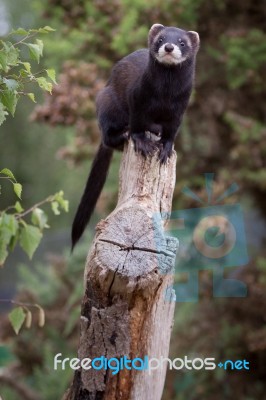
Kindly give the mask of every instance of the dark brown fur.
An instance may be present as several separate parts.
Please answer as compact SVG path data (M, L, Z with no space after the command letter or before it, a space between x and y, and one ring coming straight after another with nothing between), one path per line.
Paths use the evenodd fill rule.
M127 137L127 131L134 143L135 149L145 157L153 153L158 146L160 162L165 163L172 152L173 144L189 100L193 85L196 55L199 47L199 40L197 32L189 32L176 28L155 24L150 30L148 40L149 48L139 50L125 57L114 66L106 86L99 94L96 101L97 115L102 136L102 143L98 152L72 227L72 243L73 247L82 234L90 218L107 175L112 149L121 150ZM146 130L160 136L160 140L155 142L147 137Z

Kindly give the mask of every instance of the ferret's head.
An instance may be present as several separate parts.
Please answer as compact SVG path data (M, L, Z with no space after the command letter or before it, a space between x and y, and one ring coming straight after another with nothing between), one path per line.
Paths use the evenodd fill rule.
M190 58L195 56L199 48L199 44L200 42L198 33L193 31L185 31L178 28L172 27L166 27L160 24L154 24L149 31L148 42L149 49L152 55L158 62L167 66L174 66L182 63L186 60Z

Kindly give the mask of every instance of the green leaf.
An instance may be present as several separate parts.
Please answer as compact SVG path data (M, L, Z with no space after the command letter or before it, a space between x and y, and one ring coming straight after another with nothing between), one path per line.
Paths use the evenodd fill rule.
M37 39L36 42L36 44L30 43L24 43L28 46L30 53L31 58L39 63L41 57L43 53L43 43L42 41Z
M44 31L48 33L49 32L53 32L56 30L54 29L49 26L45 26L45 27L39 29L40 32L43 32Z
M14 236L13 235L10 241L8 246L11 252L12 251L13 251L18 241L19 237L19 228Z
M26 314L22 307L17 307L13 309L11 313L9 313L8 317L14 330L16 334L18 334L25 320L26 316Z
M4 264L6 260L8 255L7 248L8 242L7 244L5 240L3 240L3 237L4 233L1 227L1 222L0 225L0 258L0 266L1 268Z
M54 69L47 69L46 71L49 78L56 84L57 84L56 80L56 76L55 71Z
M7 248L7 244L0 240L0 267L2 267L3 266L6 259L8 255ZM1 235L0 238L1 240Z
M23 62L22 65L24 65L26 71L30 74L31 74L31 66L29 62Z
M49 82L43 77L40 77L36 79L38 84L40 88L47 91L51 94L52 90L52 84Z
M51 206L52 210L55 215L60 215L59 207L59 203L57 201L53 201L51 204Z
M61 206L65 212L68 212L69 210L69 201L67 200L62 200L61 205Z
M14 191L18 198L21 199L22 189L22 185L18 183L14 183L13 186Z
M0 92L0 100L2 103L10 113L14 116L15 111L18 99L18 98L17 94L13 91L7 90L2 90L4 91Z
M16 234L18 230L18 222L15 217L14 215L3 212L0 218L0 242L9 245L11 238L16 235Z
M24 210L21 205L19 201L17 201L14 206L15 210L19 213L23 212Z
M6 86L8 90L13 91L14 91L18 88L19 84L16 80L12 79L9 79L3 78L3 82Z
M11 34L17 35L21 35L23 36L28 34L28 30L27 32L26 30L22 28L18 28L17 30L13 30L12 29Z
M0 127L6 119L6 115L8 115L8 113L9 112L5 111L5 109L2 103L0 101Z
M63 198L64 194L64 193L65 192L61 191L57 193L56 193L54 198L59 204L62 209L66 212L70 211L69 210L69 202Z
M21 205L19 201L17 201L14 206L15 210L19 213L23 212L24 210Z
M3 47L0 51L0 69L4 70L4 72L8 72L9 68L9 66L13 66L17 65L18 61L19 54L19 50L15 48L11 42L5 42L1 40L1 42L0 42L3 46Z
M54 29L53 29L49 26L45 26L45 27L37 29L32 29L28 32L33 33L47 33L55 31Z
M8 226L13 237L17 232L18 228L18 222L15 216L11 214L6 214L7 217L8 215L9 223L8 221Z
M44 45L42 40L38 39L36 39L36 43L39 47L41 54L40 54L42 57L43 53L43 49Z
M29 78L31 81L32 74L29 74L25 69L21 69L19 70L20 78Z
M3 71L7 72L7 54L2 50L0 50L0 69L5 70Z
M42 237L42 233L39 228L35 227L31 225L26 225L22 227L21 231L20 240L20 244L23 249L28 255L30 259L31 259L38 246L40 242Z
M6 168L5 168L1 170L0 173L1 174L5 175L14 180L15 182L16 180L11 170L10 170Z
M35 96L33 93L27 93L27 95L30 99L32 101L35 103L36 103Z
M35 208L33 212L32 213L31 220L33 224L37 226L42 230L46 227L47 227L47 223L48 219L47 216L43 210L39 208Z
M9 71L8 70L8 66L16 66L18 62L19 58L19 49L15 48L13 44L10 42L3 42L4 50L1 51L5 51L6 55L6 67L7 65L5 72Z

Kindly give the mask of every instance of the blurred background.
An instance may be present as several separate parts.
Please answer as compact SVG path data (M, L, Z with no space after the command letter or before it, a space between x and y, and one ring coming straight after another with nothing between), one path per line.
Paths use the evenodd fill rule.
M248 0L169 0L164 2L157 0L76 0L0 0L0 35L4 36L13 28L22 27L26 29L49 25L57 31L44 37L45 47L43 66L56 68L58 85L54 88L52 96L34 92L40 105L34 107L28 100L20 100L15 118L10 117L0 128L0 168L9 167L23 186L23 203L26 208L62 188L70 204L70 212L51 221L52 228L47 230L42 243L31 262L17 249L10 255L4 268L0 272L0 298L16 298L22 301L40 304L46 310L46 326L39 329L36 324L29 330L24 329L17 337L13 332L7 318L8 307L1 305L0 324L0 366L11 371L38 399L59 400L72 378L72 370L53 371L53 356L60 352L69 357L75 356L79 338L78 320L82 295L84 262L92 238L95 223L110 212L116 204L118 184L119 153L115 156L108 179L86 236L70 257L70 227L100 138L95 115L95 94L105 83L113 63L128 53L146 46L148 30L154 22L197 31L201 39L201 47L198 55L195 89L175 146L178 157L173 210L187 209L200 206L181 192L186 185L207 202L204 173L215 173L214 198L218 198L232 183L237 183L239 191L223 200L222 204L240 203L244 214L248 249L250 262L246 265L228 272L247 284L249 295L245 298L214 298L212 291L212 271L201 271L200 276L200 291L198 301L176 303L174 331L172 335L170 357L214 357L219 360L232 359L245 359L250 362L250 371L168 371L163 400L249 400L266 399L266 253L265 248L266 226L266 96L266 3ZM27 399L16 392L14 385L6 383L0 387L0 394L4 400ZM14 201L12 192L6 188L1 197L1 210Z

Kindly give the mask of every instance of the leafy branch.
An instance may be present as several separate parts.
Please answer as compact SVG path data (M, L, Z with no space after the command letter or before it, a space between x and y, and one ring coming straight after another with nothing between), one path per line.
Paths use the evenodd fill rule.
M45 26L44 28L27 30L20 28L16 30L12 30L5 39L0 40L0 125L4 122L8 114L14 115L19 98L23 95L28 97L31 101L35 102L35 97L33 93L27 89L28 84L36 84L42 90L47 91L51 94L53 86L56 82L55 69L43 69L34 73L32 71L32 63L23 59L25 45L28 50L29 58L39 64L40 59L43 55L43 41L36 37L41 34L47 34L54 31L51 27ZM18 40L15 38L23 36Z
M52 211L55 215L59 215L61 210L68 211L68 201L64 199L64 195L63 190L57 193L49 196L45 199L34 205L28 209L24 210L19 200L13 206L9 206L6 210L0 211L0 267L3 266L10 251L19 243L22 248L31 259L39 244L42 238L44 229L49 227L47 214L40 207L49 203ZM0 179L8 179L13 185L14 192L19 199L21 199L22 189L22 185L17 182L13 174L9 169L6 168L0 171ZM29 221L26 221L25 218L30 216Z
M5 299L0 299L0 302L5 303L9 303L17 306L10 312L9 317L10 322L16 334L18 334L24 322L25 322L25 327L29 329L32 324L32 313L31 309L38 309L38 326L43 327L45 323L45 314L44 310L40 305L36 304L28 303L24 303L13 300Z
M51 94L53 85L56 81L54 69L43 69L34 73L32 71L32 63L23 59L25 45L28 49L29 58L39 64L40 59L43 55L43 41L36 37L40 34L46 34L55 30L47 26L39 29L31 29L27 31L21 28L17 30L12 30L7 36L5 40L0 40L0 125L4 122L8 114L14 115L18 101L21 96L27 96L31 101L35 102L35 95L27 90L27 84L36 83L42 90L47 91ZM13 205L9 206L4 210L0 210L0 267L4 265L9 253L18 243L31 259L42 238L44 229L49 228L48 221L48 217L41 207L50 203L52 211L55 215L59 215L61 210L68 211L68 202L64 198L64 193L61 191L39 202L28 209L24 210L19 200ZM30 328L32 323L32 313L31 308L38 308L38 324L41 328L44 324L45 318L44 309L37 304L30 304L9 300L0 299L0 302L9 302L16 306L9 315L10 322L17 335L25 322L25 328ZM22 184L18 183L13 173L7 168L0 170L0 179L9 181L13 186L14 193L21 201L22 191ZM15 40L18 37L22 38Z

